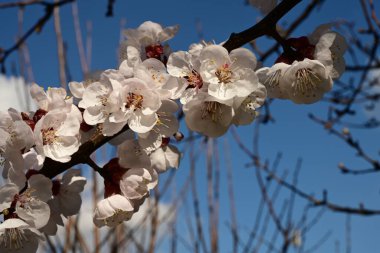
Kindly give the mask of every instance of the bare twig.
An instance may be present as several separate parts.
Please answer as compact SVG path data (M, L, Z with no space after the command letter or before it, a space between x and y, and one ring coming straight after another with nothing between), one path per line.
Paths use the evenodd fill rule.
M55 8L54 11L54 26L56 35L57 43L58 56L59 68L59 74L61 86L62 88L66 89L66 82L67 84L65 65L66 67L65 58L65 52L63 40L62 36L61 25L59 10L59 8ZM59 0L55 0L55 4L59 2Z
M10 2L0 3L0 8L4 8L19 7L24 7L29 5L42 4L46 4L46 2L41 0L24 0L26 1L22 1Z
M112 17L113 15L114 3L115 5L116 0L108 0L107 8L106 15L105 13L106 17Z
M45 7L45 14L22 36L21 36L13 46L1 52L0 57L1 70L4 74L5 70L5 61L13 51L17 50L34 32L40 32L45 24L49 20L52 15L55 8L59 7L71 2L76 1L74 0L63 0L54 3L42 2Z
M88 74L89 71L87 59L88 59L85 54L84 44L83 43L82 34L79 21L79 14L78 7L76 2L75 1L72 5L72 14L74 23L76 39L77 47L78 48L81 65L82 71L85 77L87 73Z

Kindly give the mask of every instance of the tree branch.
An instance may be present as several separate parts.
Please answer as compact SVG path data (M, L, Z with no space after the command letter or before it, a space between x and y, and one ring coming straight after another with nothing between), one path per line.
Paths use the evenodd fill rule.
M271 35L271 33L276 27L277 22L295 6L303 0L283 0L280 4L275 7L271 12L258 23L251 27L239 33L232 33L227 41L222 45L229 51L238 48L251 41L259 37L266 35Z
M289 190L292 191L300 197L306 200L312 204L312 206L318 206L325 207L332 211L337 212L343 213L360 215L367 216L376 215L380 215L380 210L366 209L361 203L358 208L346 206L339 205L332 202L328 201L327 195L327 191L324 191L322 199L319 199L310 194L303 191L297 187L280 178L269 169L266 164L261 163L257 156L252 156L248 149L242 142L237 135L233 136L235 141L236 141L242 151L253 160L254 166L258 169L264 170L268 175L268 180L272 179Z
M44 164L39 172L47 177L52 178L70 168L76 165L81 164L88 164L90 155L99 148L103 145L122 133L130 129L127 124L120 132L113 136L103 136L99 127L96 132L90 140L84 143L80 146L78 151L72 156L70 162L63 163L47 158L45 159Z

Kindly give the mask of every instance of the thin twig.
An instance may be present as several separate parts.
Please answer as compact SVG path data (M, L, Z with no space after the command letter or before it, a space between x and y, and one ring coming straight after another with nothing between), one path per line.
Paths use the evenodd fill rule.
M34 32L40 32L45 24L49 20L52 15L55 8L59 7L71 2L76 1L74 0L61 0L61 1L53 3L51 3L43 2L45 7L45 14L22 36L21 36L13 46L1 52L0 57L1 70L4 74L5 72L5 61L13 51L17 50Z

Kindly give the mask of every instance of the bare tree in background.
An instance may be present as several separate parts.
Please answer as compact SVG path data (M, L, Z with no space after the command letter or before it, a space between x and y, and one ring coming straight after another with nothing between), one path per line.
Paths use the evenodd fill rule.
M265 128L282 122L276 122L276 100L268 100L252 128L252 140L240 137L238 129L231 129L229 138L212 139L190 132L182 142L181 149L188 157L188 164L181 164L181 172L186 179L178 183L176 170L170 171L151 196L137 217L114 228L101 230L94 228L86 232L79 224L84 215L90 215L84 212L68 220L61 236L47 237L43 249L47 252L229 252L293 252L304 253L319 252L321 246L333 237L333 231L328 229L317 237L308 237L316 225L322 224L325 213L335 212L344 217L346 222L342 230L345 234L345 240L336 242L335 252L351 252L352 234L351 219L355 216L380 216L380 206L373 208L364 203L349 205L329 197L329 189L314 189L314 194L302 188L300 172L309 165L298 159L293 168L285 169L282 164L285 156L281 152L269 158L261 153L260 139ZM361 16L365 22L366 27L357 27L354 21L349 19L340 21L333 24L346 38L349 43L345 78L337 81L333 90L323 100L326 110L317 114L309 114L309 119L326 132L343 147L349 147L352 157L360 161L365 167L358 167L350 164L351 159L340 162L336 169L342 173L341 180L346 180L346 174L362 177L380 173L380 164L377 153L379 146L365 146L356 133L362 131L373 131L380 128L379 117L376 112L380 97L380 75L373 74L380 69L378 51L380 36L380 21L377 15L379 4L372 0L358 0L361 5ZM83 76L88 77L91 72L92 25L90 21L86 24L86 34L81 33L79 21L80 10L74 0L52 1L31 0L0 3L0 12L5 12L9 8L19 8L19 28L23 25L24 10L32 5L40 5L44 10L43 15L25 32L20 30L14 45L0 50L0 64L3 72L8 74L9 56L16 53L20 56L17 66L25 80L33 81L32 63L29 58L28 38L35 33L42 32L49 19L53 19L57 42L57 60L59 64L59 77L63 88L71 78L66 56L65 38L61 31L61 7L66 6L71 8ZM256 24L242 32L231 31L231 36L223 46L230 51L249 43L250 47L264 64L280 53L286 39L315 12L323 11L325 1L319 0L304 1L308 4L283 26L280 22L301 0L284 0ZM236 189L236 171L247 169L234 166L231 150L237 147L246 157L246 166L251 173L252 185L261 193L246 201L254 201L256 206L250 221L240 219L241 207L236 204L240 194ZM85 143L67 164L48 160L42 169L46 176L52 178L70 167L82 164L92 165L88 159L92 154L92 160L105 160L107 150L103 145L113 138L101 136L92 143ZM94 170L92 174L91 188L87 186L93 209L103 192L103 182ZM104 1L106 15L111 17L117 1ZM273 44L262 49L256 42L266 36L272 38ZM372 113L370 117L360 117L363 108ZM221 220L221 210L229 213L228 220ZM201 22L197 21L198 34L203 37ZM226 238L230 239L229 248L222 248ZM221 194L226 194L228 201L221 201ZM230 235L220 234L227 229ZM184 119L179 112L178 118Z

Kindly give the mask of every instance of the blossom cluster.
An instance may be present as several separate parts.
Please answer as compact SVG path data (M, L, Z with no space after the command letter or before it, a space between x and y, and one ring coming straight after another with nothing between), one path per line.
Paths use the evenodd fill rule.
M36 250L43 233L54 236L58 225L63 225L63 218L78 213L81 205L81 196L86 180L77 169L70 169L59 179L51 179L43 175L40 170L48 159L63 163L70 162L83 143L90 142L98 135L112 138L111 144L117 146L117 156L109 161L100 169L96 168L104 180L104 197L96 206L93 218L95 226L114 226L131 218L158 183L158 174L166 172L170 168L179 168L181 153L173 143L182 139L183 135L179 130L178 114L182 110L188 128L209 137L217 137L225 134L231 125L248 125L258 116L258 110L265 102L266 97L287 99L297 103L313 103L321 99L324 93L332 88L333 81L339 77L344 70L343 54L347 46L343 37L323 26L308 37L286 39L290 52L284 52L273 66L260 68L255 56L249 49L239 48L229 52L221 45L206 43L192 44L187 51L172 52L166 42L178 32L178 26L165 27L149 21L136 28L125 30L126 39L121 46L119 69L108 69L85 81L69 83L70 97L63 88L50 88L46 91L36 84L32 84L30 92L38 107L38 111L26 113L11 109L0 114L0 150L2 158L2 175L7 183L0 188L0 211L5 221L0 226L0 248L10 251Z
M332 89L334 80L338 79L344 71L345 67L345 63L343 55L347 48L347 44L343 36L336 32L330 31L329 25L321 25L309 37L290 38L286 40L287 45L291 48L292 52L285 52L279 56L275 64L270 67L265 67L258 70L256 72L260 80L267 88L268 96L272 98L288 99L298 104L310 104L321 100L324 94Z

